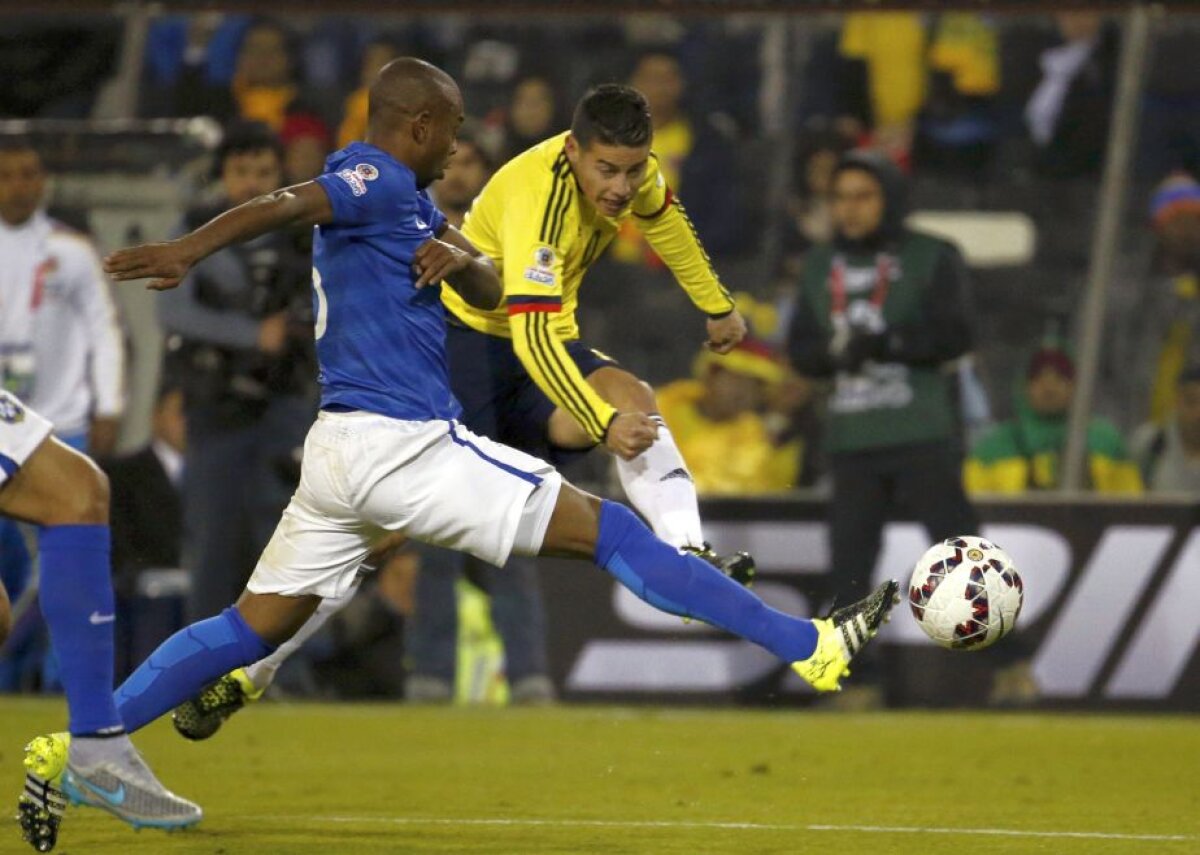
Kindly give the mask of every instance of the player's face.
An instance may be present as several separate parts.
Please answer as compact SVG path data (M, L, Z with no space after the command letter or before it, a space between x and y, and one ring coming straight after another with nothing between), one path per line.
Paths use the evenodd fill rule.
M868 172L858 169L847 169L837 174L834 180L832 196L832 213L836 229L842 236L851 240L860 240L869 237L879 229L884 217L885 201L882 187L878 180Z
M420 166L416 170L418 188L424 188L443 177L457 150L457 133L465 119L461 95L456 88L446 90L446 98L427 120L422 118L424 133L418 142L423 149Z
M482 189L489 176L486 164L477 147L472 143L459 145L436 188L437 201L440 207L458 210L465 210Z
M1182 384L1179 389L1176 405L1176 413L1177 423L1183 440L1193 449L1200 447L1200 381Z
M1037 414L1044 417L1058 417L1066 414L1070 407L1074 389L1074 381L1053 369L1044 369L1030 380L1027 387L1027 394L1030 407Z
M18 225L25 222L34 214L41 203L45 192L46 176L39 156L35 151L0 152L0 219L11 225Z
M271 192L282 184L282 165L276 152L270 149L230 154L222 165L221 181L226 197L233 206L242 204L258 196Z
M604 217L617 217L629 207L647 173L650 146L630 147L604 144L594 140L587 146L580 145L569 135L566 150L573 172L585 197Z

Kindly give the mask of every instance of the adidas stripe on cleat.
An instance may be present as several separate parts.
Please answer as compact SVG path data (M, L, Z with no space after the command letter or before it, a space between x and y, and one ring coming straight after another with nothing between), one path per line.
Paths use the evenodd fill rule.
M809 658L792 664L793 670L818 691L839 691L841 678L850 674L849 666L854 657L876 636L881 625L890 619L890 610L899 602L898 585L894 580L881 585L866 598L847 607L835 610L825 617L812 621L818 632L817 647Z
M62 790L62 777L67 765L70 737L66 732L37 737L25 746L24 766L26 771L24 789L18 800L18 814L16 818L20 826L23 839L39 852L51 852L57 843L59 829L68 800Z

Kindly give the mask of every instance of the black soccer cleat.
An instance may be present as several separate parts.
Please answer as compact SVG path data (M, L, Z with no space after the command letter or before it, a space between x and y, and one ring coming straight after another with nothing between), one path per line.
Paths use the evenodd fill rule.
M49 780L27 772L24 791L19 798L17 820L20 826L23 840L29 843L36 851L44 853L53 850L57 842L59 828L66 805L66 798L63 792Z
M225 721L249 702L259 698L263 692L254 689L243 669L237 669L209 685L196 696L179 705L172 713L172 722L178 733L189 740L198 741L208 739L216 733Z
M724 574L745 587L752 587L756 573L756 565L754 559L749 553L742 551L723 556L717 555L710 545L706 541L701 547L685 546L683 550L691 553L713 565Z

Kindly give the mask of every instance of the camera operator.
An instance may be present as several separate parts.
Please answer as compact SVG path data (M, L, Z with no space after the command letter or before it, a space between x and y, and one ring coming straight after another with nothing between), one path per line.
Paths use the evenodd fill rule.
M295 486L296 455L315 413L315 359L311 327L310 260L296 249L296 236L280 231L219 251L196 265L177 289L164 293L158 302L160 320L168 337L168 358L182 380L189 433L184 476L184 563L191 575L190 620L213 616L239 594ZM216 154L215 172L221 191L219 199L188 212L184 230L208 220L214 213L250 200L282 185L282 145L266 125L246 124L230 128Z

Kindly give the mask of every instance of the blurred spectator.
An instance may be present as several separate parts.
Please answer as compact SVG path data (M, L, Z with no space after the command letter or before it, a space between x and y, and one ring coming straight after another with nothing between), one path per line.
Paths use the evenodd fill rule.
M116 305L91 241L47 216L43 208L47 177L40 155L29 141L22 138L0 138L0 258L5 259L0 267L0 382L54 423L57 437L73 447L99 457L113 452L119 422L124 406L124 345Z
M833 181L834 241L815 246L808 254L790 329L789 348L796 369L805 376L833 378L826 439L832 476L831 531L836 602L852 602L868 592L887 517L897 509L924 523L931 541L978 532L977 518L963 491L957 414L944 367L971 349L972 325L966 268L960 252L949 242L905 228L908 186L896 165L879 153L851 152L839 162ZM868 686L863 692L864 702L877 703L878 691Z
M549 78L539 75L526 75L515 84L504 119L500 159L504 162L558 132L566 120L555 89Z
M192 575L191 616L199 619L216 613L237 596L271 534L294 486L295 454L315 413L315 358L312 351L310 260L296 252L290 234L272 233L218 252L198 263L177 288L162 294L157 304L184 390L188 433L184 511L186 536L184 562ZM282 150L276 137L263 125L233 127L216 154L222 197L215 205L190 210L184 226L190 230L220 211L275 189L282 184Z
M1162 425L1173 410L1178 377L1184 366L1200 359L1200 184L1188 173L1174 172L1158 186L1151 200L1150 212L1157 240L1157 267L1166 277L1167 295L1153 294L1144 302L1161 306L1164 316L1151 334L1157 345L1155 378L1152 391L1151 419Z
M1042 174L1056 178L1074 178L1098 175L1103 165L1115 86L1118 38L1115 27L1107 25L1102 14L1088 11L1058 12L1055 17L1062 42L1046 50L1040 56L1041 80L1025 107L1025 118L1029 134L1037 149L1036 165Z
M945 12L939 15L933 29L928 56L928 89L920 115L914 156L918 168L937 168L977 176L990 161L997 139L998 129L991 104L1000 90L999 39L995 23L982 15L959 12Z
M325 159L331 150L331 134L324 122L312 115L302 113L289 116L285 119L280 135L284 156L284 178L286 184L291 185L311 180L323 172Z
M721 115L692 117L685 108L687 85L680 62L671 51L653 49L644 52L635 64L628 83L646 97L653 126L653 150L668 185L675 195L686 201L689 214L709 253L718 254L739 249L739 237L742 233L734 161L734 131ZM642 264L659 269L664 267L631 219L623 222L611 250L612 259L629 264Z
M231 113L228 91L234 75L239 47L251 19L244 15L225 15L213 12L161 16L153 20L147 37L143 67L140 114L146 116L187 116L200 114L224 117Z
M1182 372L1179 379L1173 417L1165 424L1150 423L1141 427L1135 434L1131 443L1133 456L1137 463L1146 487L1150 492L1169 493L1185 493L1200 498L1200 364Z
M440 180L431 186L430 191L438 208L444 215L451 226L461 228L467 211L494 171L494 163L473 132L460 130L457 142L457 149Z
M847 66L838 70L837 122L840 131L860 144L868 144L884 152L897 163L907 165L912 143L916 116L924 102L926 81L925 61L926 39L921 14L913 12L874 12L852 12L845 16L839 43L839 55Z
M264 123L277 133L282 130L287 119L298 114L319 118L319 113L302 95L302 82L299 78L297 37L281 22L265 17L244 21L236 18L231 21L201 15L192 17L188 24L183 69L174 76L174 85L150 96L145 106L149 115L179 116L210 115L220 120L238 119ZM219 35L235 35L241 30L231 77L218 73L203 61ZM187 64L189 56L198 61Z
M378 37L371 40L364 48L362 55L357 88L346 97L343 107L343 118L337 134L337 148L342 148L355 141L360 141L365 137L368 115L368 91L370 84L383 66L400 55L399 41L392 37Z
M791 377L778 356L762 342L748 337L727 355L721 356L705 350L696 357L694 379L678 380L655 391L661 414L673 434L700 494L751 495L785 491L812 483L801 474L810 455L812 386L808 379Z
M1067 440L1069 413L1075 389L1075 365L1068 353L1058 346L1044 346L1030 356L1025 375L1025 382L1016 400L1017 417L996 426L974 446L963 470L967 489L973 493L1020 493L1030 490L1045 490L1061 488L1061 459ZM1118 429L1102 417L1094 417L1088 426L1087 443L1087 489L1106 494L1139 494L1143 489L1137 467L1130 458Z
M180 569L183 537L182 491L186 437L183 392L177 386L165 385L160 392L153 411L151 441L145 448L107 461L105 469L110 481L113 581L117 599L117 680L133 671L163 640L182 625L182 612L171 603L139 600L139 578L144 571Z
M813 130L803 134L798 140L793 173L793 191L788 196L787 207L790 218L790 227L785 232L785 252L790 256L801 255L814 244L829 242L833 236L833 222L830 203L830 195L833 175L840 158L851 147L845 137L833 130Z

